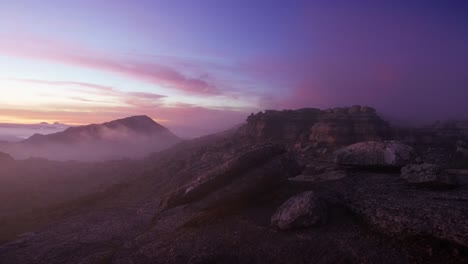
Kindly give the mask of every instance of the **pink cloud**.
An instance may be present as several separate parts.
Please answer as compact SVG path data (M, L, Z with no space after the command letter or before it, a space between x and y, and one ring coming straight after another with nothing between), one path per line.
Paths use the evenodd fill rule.
M100 123L124 117L135 115L147 115L168 128L178 135L184 137L195 137L213 133L233 127L234 124L239 124L245 120L250 112L233 109L213 109L184 104L168 107L147 107L139 105L116 107L112 106L108 107L88 107L84 108L76 107L67 111L27 109L16 109L0 108L0 117L5 117L18 123L30 122L30 120L36 120L33 122L44 121L65 123L70 124L81 124ZM196 120L196 122L189 122L186 120Z
M138 107L152 107L160 105L160 99L164 98L167 96L158 94L146 92L126 92L120 91L110 86L106 86L90 83L70 81L52 81L32 79L26 79L14 78L13 81L22 82L33 84L42 84L54 86L79 86L85 89L78 89L81 93L93 95L100 95L117 98L124 103ZM70 97L70 99L85 102L98 102L98 101L82 97Z
M33 79L12 78L8 80L10 80L34 84L41 84L57 86L69 86L71 85L84 87L89 88L91 88L102 91L113 92L115 88L108 86L106 86L95 84L83 82L65 81L52 81Z
M205 78L191 77L171 67L153 62L147 62L140 60L119 57L114 54L99 53L80 46L44 39L34 36L17 35L13 36L8 35L4 36L0 35L0 54L25 58L32 59L49 61L89 68L119 74L142 81L175 89L192 94L205 95L220 95L224 93L214 82L205 80Z

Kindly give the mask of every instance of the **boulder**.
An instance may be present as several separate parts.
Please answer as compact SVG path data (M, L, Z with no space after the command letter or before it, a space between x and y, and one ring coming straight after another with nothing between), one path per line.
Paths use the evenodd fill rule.
M345 168L332 163L310 162L306 166L302 173L293 178L288 179L291 181L298 182L321 182L337 180L341 179L348 176L348 173Z
M468 157L468 143L466 141L460 140L456 142L456 151L462 155L464 157Z
M357 143L341 149L335 152L335 163L342 165L347 165L361 167L403 167L412 161L414 151L413 148L403 143L395 141L376 142L376 141L365 142Z
M424 190L416 191L412 188L405 188L398 179L392 176L379 174L366 174L365 177L348 177L343 185L340 197L344 197L344 203L352 212L365 221L378 231L402 239L412 237L429 237L460 245L468 248L468 210L467 203L468 191L464 188L442 192L438 191Z
M449 186L453 186L457 185L456 176L445 173L443 168L437 165L433 164L412 164L406 166L402 168L401 173L401 178L405 179L409 183L417 185L426 186L440 187Z
M163 207L167 208L176 206L196 200L201 198L209 193L229 184L235 179L241 176L250 170L260 166L264 164L283 153L285 153L283 149L276 145L270 144L255 146L233 158L225 163L212 169L205 173L197 177L191 182L185 186L171 193L163 199Z
M295 161L286 155L281 155L274 158L259 166L238 175L230 182L226 185L214 190L198 201L198 205L205 208L223 208L224 210L231 205L247 206L251 205L253 201L264 195L269 196L277 196L273 190L279 190L286 185L288 178L296 175L300 172L300 168Z
M327 220L327 209L325 203L312 191L308 191L292 197L279 207L271 219L271 224L279 229L283 229L304 228L318 225L325 224Z

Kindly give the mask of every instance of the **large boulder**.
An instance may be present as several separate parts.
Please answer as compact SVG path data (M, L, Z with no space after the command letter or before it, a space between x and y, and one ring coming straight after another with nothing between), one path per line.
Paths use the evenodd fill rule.
M313 183L321 182L338 180L348 176L348 173L345 168L332 163L316 162L309 162L304 169L301 174L289 179L290 181L301 182L315 182Z
M468 157L468 143L467 141L459 140L456 144L456 151L462 155L462 156L467 157Z
M345 205L355 214L372 226L378 231L402 239L410 237L424 237L433 238L468 247L468 209L467 204L468 190L464 188L441 192L442 191L422 190L416 191L412 188L408 188L401 184L399 179L389 175L375 174L366 174L365 177L348 177L343 184L342 192L340 196L344 198Z
M276 145L270 144L255 146L233 158L225 163L220 165L197 177L187 185L171 193L163 199L163 207L167 208L176 206L200 199L208 194L221 188L231 183L237 178L244 176L249 171L262 166L263 164L267 163L276 157L284 153L284 149Z
M271 219L271 224L280 229L305 228L307 227L324 224L327 220L327 211L325 203L312 191L308 191L292 197L279 207Z
M401 173L401 177L409 183L422 186L435 187L444 187L455 186L457 183L455 175L450 175L444 172L444 169L440 166L433 164L412 164L406 166L402 168Z
M365 142L357 143L341 149L335 152L335 163L342 165L348 165L362 167L401 167L406 165L412 161L414 151L413 148L403 143L395 141L376 142L376 141Z

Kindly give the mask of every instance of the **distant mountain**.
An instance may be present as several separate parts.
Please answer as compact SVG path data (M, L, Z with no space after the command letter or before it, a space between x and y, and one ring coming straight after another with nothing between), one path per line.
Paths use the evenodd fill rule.
M130 158L140 158L148 154L167 148L181 140L169 130L163 126L157 123L147 116L134 116L101 124L94 124L76 127L71 127L62 132L45 135L39 134L35 134L29 138L16 144L8 146L4 151L10 154L16 158L41 157L56 160L100 160Z

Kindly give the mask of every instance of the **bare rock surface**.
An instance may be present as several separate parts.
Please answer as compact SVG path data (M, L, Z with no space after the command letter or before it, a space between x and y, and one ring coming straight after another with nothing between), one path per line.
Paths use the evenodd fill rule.
M326 109L306 109L291 111L269 111L249 117L247 124L236 131L190 140L140 161L129 163L125 171L120 163L101 163L112 166L112 170L96 170L93 164L85 173L91 175L101 171L113 175L123 171L128 175L116 191L104 192L63 204L67 214L52 219L48 224L27 232L0 246L0 263L23 264L87 263L91 264L214 263L460 263L468 263L468 178L461 171L458 176L459 187L451 189L420 188L409 184L396 173L387 172L371 173L367 170L360 170L359 166L383 166L400 167L408 163L412 148L397 142L381 142L385 135L383 127L372 121L376 115L374 109L363 107ZM377 140L357 149L363 152L348 152L353 170L347 170L325 158L337 147L358 140ZM282 222L284 227L295 227L288 230L279 230L270 224L274 214L274 223ZM301 172L309 181L287 181ZM43 213L57 215L57 210L50 210ZM314 225L324 219L328 219L325 225ZM49 165L57 170L63 168L54 163ZM81 163L69 163L81 169ZM341 140L349 132L352 136Z
M401 167L411 162L413 155L413 148L401 142L393 141L380 142L372 141L368 141L354 144L336 151L335 156L335 163L342 165L347 165L363 167Z
M313 191L309 191L297 195L288 199L286 202L279 207L271 219L271 224L280 229L285 229L302 228L324 224L327 222L327 211L326 206L322 200Z
M377 115L375 109L369 107L356 105L348 108L336 108L324 110L318 122L311 127L309 139L313 141L322 142L332 145L340 146L362 141L368 141L372 140L377 141L383 140L388 137L390 128L388 124Z
M242 134L248 137L258 140L279 140L290 143L299 142L313 142L322 143L331 146L341 146L362 141L377 140L384 140L390 135L390 128L388 124L377 115L376 110L370 107L356 105L352 107L327 109L323 110L311 108L292 110L279 111L269 110L248 116L247 123L241 130Z
M409 183L421 186L436 187L449 187L457 185L457 181L456 176L445 173L444 169L440 166L433 164L412 164L406 166L402 168L401 173L401 177Z
M362 174L362 175L345 179L345 187L343 187L344 201L351 210L380 232L398 237L425 236L431 237L466 247L468 246L468 191L467 178L463 179L462 188L446 191L418 190L405 186L398 177L381 174Z
M199 176L187 185L172 193L164 200L164 207L172 207L198 199L211 192L231 182L234 178L239 176L256 166L260 166L264 163L285 151L274 145L269 144L267 145L255 146L243 153L237 156L223 164L212 169L206 173Z

